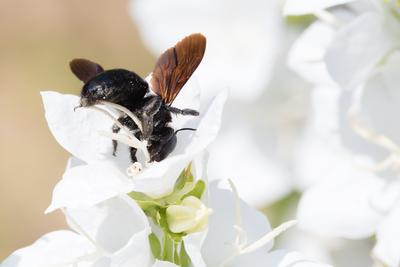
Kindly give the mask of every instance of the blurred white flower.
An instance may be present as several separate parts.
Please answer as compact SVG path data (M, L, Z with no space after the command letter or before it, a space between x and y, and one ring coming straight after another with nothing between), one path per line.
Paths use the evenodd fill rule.
M218 132L224 103L226 98L226 92L220 93L203 113L199 120L189 125L197 129L194 134L183 133L179 135L177 147L168 158L160 162L154 162L133 178L128 177L124 170L129 166L128 148L123 152L123 145L118 151L117 157L113 157L111 151L111 140L102 136L102 132L110 132L113 121L102 114L92 110L80 109L73 111L79 101L79 97L70 95L63 95L52 92L42 92L46 113L46 118L50 128L57 141L72 154L86 163L67 170L62 179L56 186L54 190L52 203L47 212L63 207L80 208L86 208L114 196L134 191L142 192L154 197L161 197L171 193L177 178L183 169L212 142Z
M296 16L297 15L303 15L317 13L327 8L347 3L355 1L356 0L287 0L284 7L283 12L284 16L292 15Z
M229 88L231 96L240 100L255 100L266 87L272 74L275 59L279 45L281 27L280 22L281 18L278 10L280 1L265 1L259 0L249 3L237 0L227 0L215 2L211 0L197 1L173 0L167 2L158 0L130 0L130 11L135 22L147 47L157 56L177 40L188 34L195 32L202 32L207 38L207 45L206 54L196 73L200 78L200 84L206 95L212 95L222 89Z
M354 239L366 238L377 233L377 243L373 252L375 258L388 266L397 266L400 262L400 254L396 240L399 236L398 230L393 227L398 219L396 214L400 192L400 183L398 179L398 136L399 132L395 115L399 110L397 89L398 79L397 70L400 60L400 56L396 52L384 64L378 67L369 76L361 90L356 90L355 94L347 93L332 85L326 87L322 86L313 89L312 115L298 154L297 169L300 178L298 182L301 189L307 189L301 199L298 209L299 227L326 236L336 236ZM347 111L351 105L350 116ZM375 173L372 170L385 172ZM391 175L387 175L387 171L391 171ZM355 132L351 132L351 126ZM383 161L377 164L377 160Z
M322 40L325 46L324 59L328 71L332 79L344 89L354 89L358 86L363 84L374 69L378 65L389 56L399 47L400 41L400 21L398 18L398 8L394 3L393 5L387 1L375 0L368 1L324 0L316 4L311 1L287 1L285 8L285 15L295 15L314 14L321 20L313 24L305 33L312 36L307 36L308 43L303 44L308 46L303 47L303 52L310 51L311 54L321 54L320 50L311 50L312 47L316 48L317 44L321 43L321 39L317 37L317 32L323 36ZM347 9L350 10L350 19L344 19L339 14ZM332 13L324 8L341 5L342 9L333 10ZM331 34L327 40L329 29L321 29L323 23L325 28L329 27L335 32ZM343 5L354 1L356 5ZM314 72L315 77L319 76L319 72ZM311 75L306 75L308 79ZM314 38L314 44L311 42Z
M305 30L295 42L288 53L288 66L309 82L320 85L331 85L333 82L327 70L326 64L324 60L326 51L334 36L335 32L335 28L328 24L321 21L315 21Z
M305 191L298 208L299 227L327 236L339 236L349 238L363 238L373 234L381 217L380 213L371 207L372 200L371 196L379 194L384 184L377 176L365 169L371 161L356 155L343 145L343 138L347 133L346 124L342 120L346 113L341 113L340 101L341 91L332 87L313 88L313 103L311 111L311 121L304 134L304 138L299 148L297 165L298 181L299 188Z
M363 84L376 66L393 52L393 50L398 48L400 44L400 21L390 6L383 1L371 1L370 7L367 12L363 12L356 18L348 24L340 28L327 51L326 58L328 69L333 79L345 89L353 89L358 86Z
M397 214L398 200L400 196L400 183L398 179L400 162L399 131L397 120L400 99L397 88L400 81L398 77L400 33L399 7L396 1L371 0L367 1L320 1L318 9L310 2L301 6L299 2L287 1L288 8L293 16L313 12L320 20L312 24L293 46L289 60L290 66L307 79L315 84L318 89L313 89L314 102L311 119L298 153L297 169L299 174L299 186L303 189L307 189L300 202L298 209L299 226L310 231L329 236L337 236L356 239L377 235L377 242L373 252L374 258L387 266L398 266L400 262L400 254L397 241L400 236L394 225L400 223ZM328 7L344 4L349 3L332 9L322 10ZM352 13L344 19L342 12ZM347 92L342 89L352 89Z

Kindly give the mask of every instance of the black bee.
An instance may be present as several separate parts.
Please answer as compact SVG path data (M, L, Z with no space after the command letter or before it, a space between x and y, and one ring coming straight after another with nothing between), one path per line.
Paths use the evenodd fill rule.
M118 118L119 122L126 127L140 140L146 140L148 151L150 155L150 161L160 161L164 159L174 150L177 140L176 131L168 125L172 120L172 114L199 116L199 112L191 109L181 109L171 106L175 98L201 62L205 51L206 39L202 34L193 34L186 37L175 45L164 52L159 58L153 71L150 83L151 89L147 82L135 73L124 69L117 69L105 70L98 64L85 59L75 59L70 62L70 67L72 71L79 79L85 83L81 92L80 106L89 107L105 101L120 105L126 108L138 117L144 129L140 130L135 122L125 114ZM130 152L131 159L133 163L137 161L136 154L136 148L131 147ZM121 129L115 124L111 130L117 134ZM113 156L117 149L117 141L113 140Z

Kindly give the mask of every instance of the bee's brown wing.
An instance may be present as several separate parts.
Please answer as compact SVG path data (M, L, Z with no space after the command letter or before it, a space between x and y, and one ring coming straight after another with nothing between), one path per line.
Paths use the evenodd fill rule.
M201 62L206 48L206 38L200 33L188 35L174 46L165 51L159 58L153 71L150 83L152 88L155 93L161 96L165 103L169 104L172 103L175 98Z
M75 75L79 79L85 83L99 73L103 72L104 70L100 65L96 63L86 59L79 58L77 59L73 59L70 63L70 68L71 70Z

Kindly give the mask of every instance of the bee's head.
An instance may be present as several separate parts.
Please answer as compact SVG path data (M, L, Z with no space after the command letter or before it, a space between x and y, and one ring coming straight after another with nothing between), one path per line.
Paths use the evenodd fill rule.
M99 83L98 83L96 77L88 82L84 85L81 91L80 97L80 105L83 107L89 107L94 105L98 103L99 101L107 99L107 88L106 88Z

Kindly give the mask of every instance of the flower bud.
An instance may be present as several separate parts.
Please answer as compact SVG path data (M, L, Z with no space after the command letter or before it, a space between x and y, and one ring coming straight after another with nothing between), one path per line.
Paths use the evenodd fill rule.
M175 233L179 233L183 232L188 233L198 232L203 230L207 227L208 221L208 217L212 212L212 210L206 207L201 201L201 200L193 196L189 196L182 200L181 205L172 205L168 207L166 211L167 219L168 224L171 231Z

